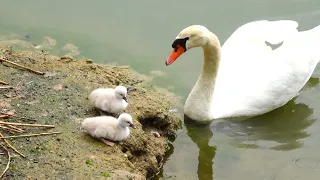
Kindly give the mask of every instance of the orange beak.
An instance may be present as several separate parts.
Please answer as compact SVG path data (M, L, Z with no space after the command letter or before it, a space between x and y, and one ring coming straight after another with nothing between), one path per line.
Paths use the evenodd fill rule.
M177 47L172 51L171 55L170 55L165 63L167 66L173 63L179 56L185 52L185 48L179 45L177 45Z

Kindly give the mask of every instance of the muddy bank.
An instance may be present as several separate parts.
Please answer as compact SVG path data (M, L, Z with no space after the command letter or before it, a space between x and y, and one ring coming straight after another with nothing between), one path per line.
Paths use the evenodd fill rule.
M103 179L107 177L113 179L119 179L129 177L136 179L143 179L151 177L157 173L162 160L168 147L168 139L174 139L176 130L179 126L179 120L174 114L169 112L169 108L177 102L173 95L168 92L152 87L147 78L134 72L126 67L115 67L95 64L90 60L75 60L67 56L63 58L50 55L41 51L26 51L12 52L11 47L0 47L0 57L5 56L9 60L43 72L46 75L39 75L23 70L18 69L4 63L0 65L0 79L9 83L14 89L0 89L0 108L1 112L14 111L18 117L27 117L28 119L11 118L6 121L43 124L52 124L57 127L49 131L41 128L41 132L59 131L63 134L57 135L16 139L11 140L12 144L27 156L26 158L14 156L11 165L4 179ZM137 89L128 95L129 106L125 111L133 116L137 129L133 129L129 138L113 147L109 147L86 134L79 128L81 122L84 118L98 115L87 98L88 94L94 89L100 87L114 87L119 84L126 86L134 87ZM6 156L0 155L0 167L1 171L6 167ZM155 130L162 135L159 139L150 132ZM36 133L38 129L31 129L27 132ZM2 134L9 135L6 131Z

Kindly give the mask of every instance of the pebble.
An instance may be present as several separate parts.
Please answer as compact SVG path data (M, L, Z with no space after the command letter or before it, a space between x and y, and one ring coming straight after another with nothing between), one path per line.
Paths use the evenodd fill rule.
M73 57L69 55L63 55L65 56L61 56L60 59L63 60L73 60Z
M91 64L93 63L93 60L91 59L86 59L86 61L85 59L86 63Z
M151 132L155 137L159 138L160 136L160 134L159 133L155 131L151 131Z

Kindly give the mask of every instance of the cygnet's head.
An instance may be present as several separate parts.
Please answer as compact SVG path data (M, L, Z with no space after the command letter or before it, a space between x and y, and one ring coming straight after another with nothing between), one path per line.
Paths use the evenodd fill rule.
M133 123L132 117L131 115L126 113L122 113L118 118L120 125L124 127L130 127L136 129L135 125Z
M117 86L115 89L115 95L117 99L122 99L126 101L127 102L128 102L127 99L127 88L123 86Z
M182 30L178 35L172 44L173 51L165 63L167 66L171 64L182 54L188 50L195 47L205 46L208 42L208 36L210 31L205 27L200 25L192 25Z

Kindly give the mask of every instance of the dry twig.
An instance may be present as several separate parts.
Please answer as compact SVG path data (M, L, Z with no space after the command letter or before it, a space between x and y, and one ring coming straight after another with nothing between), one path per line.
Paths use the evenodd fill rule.
M4 113L0 112L0 114L4 114L2 115L0 115L0 118L4 117L7 118L14 117L18 119L23 119L33 121L37 121L37 120L25 117L21 117L16 115L12 115L7 113ZM4 115L6 116L3 116Z
M29 124L15 123L0 121L0 126L1 124L8 125L22 126L35 127L42 127L53 128L56 126L52 125L48 125L36 124Z
M0 86L0 89L13 89L13 86Z
M13 65L23 69L28 70L35 73L40 75L44 75L45 73L38 71L32 69L18 64L7 60L2 58L0 58L0 63L2 61Z
M1 179L5 174L9 168L11 160L11 156L9 151L1 144L0 145L6 152L8 157L8 161L5 169L1 175L0 176Z
M57 134L61 134L61 132L50 132L48 133L31 134L21 135L14 136L10 136L0 137L0 139L6 139L13 138L28 137L41 136L50 135Z
M0 128L4 129L8 131L20 133L22 133L22 132L13 128L8 127L0 125Z
M8 141L9 140L4 139L5 142L9 148L10 148L18 154L23 157L25 157L25 155L24 155L10 144ZM0 133L0 137L5 137L1 134L3 133Z
M5 82L1 80L0 79L0 84L7 85L10 83Z
M0 115L0 119L3 118L7 118L11 116L6 115Z
M5 125L13 129L15 129L19 131L24 132L24 130L11 125Z

